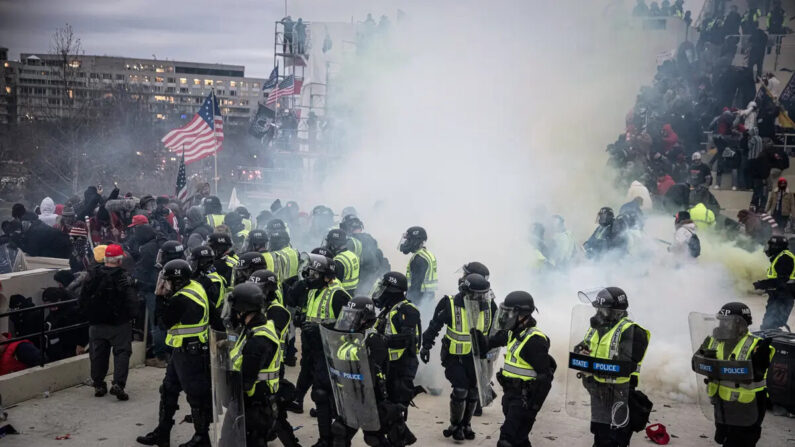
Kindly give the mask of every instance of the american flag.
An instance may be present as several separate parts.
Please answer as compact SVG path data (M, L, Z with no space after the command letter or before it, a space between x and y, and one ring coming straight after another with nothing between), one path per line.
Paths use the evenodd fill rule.
M218 101L213 92L211 92L193 119L185 125L171 131L162 138L163 144L173 152L184 154L186 164L200 160L221 150L221 146L224 138L223 127L223 122Z
M277 88L269 93L266 101L266 105L271 105L276 103L280 97L292 95L297 93L296 88L296 84L295 80L294 75L290 75L283 80L279 83Z
M185 158L184 151L182 156L176 182L176 196L178 200L183 201L186 199L188 191L187 184L185 164Z

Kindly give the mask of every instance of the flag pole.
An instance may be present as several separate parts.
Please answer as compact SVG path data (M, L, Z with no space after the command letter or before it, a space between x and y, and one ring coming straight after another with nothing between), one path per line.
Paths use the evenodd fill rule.
M215 133L216 133L215 128L215 123L213 126L213 138L215 149L213 154L214 160L214 177L215 195L218 196L218 171L217 158L218 144L217 139ZM211 92L213 98L213 102L212 106L213 108L213 114L212 118L214 124L214 111L216 104L216 97L214 93L214 87Z

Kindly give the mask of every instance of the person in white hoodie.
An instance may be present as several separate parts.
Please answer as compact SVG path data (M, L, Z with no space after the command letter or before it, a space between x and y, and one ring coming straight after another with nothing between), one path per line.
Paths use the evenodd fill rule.
M632 182L627 192L626 197L627 200L630 201L637 197L643 199L642 203L640 206L643 211L648 211L653 208L652 204L652 200L649 191L641 182L636 180Z
M55 213L55 204L53 200L49 197L45 197L42 201L39 207L40 212L39 219L46 224L52 227L56 226L56 221L58 216Z
M695 244L691 244L691 239L695 236L697 229L695 224L691 219L689 211L681 211L676 214L675 221L675 229L674 240L669 249L670 252L680 259L697 257L699 253L698 254L693 252ZM700 241L697 248L700 252Z

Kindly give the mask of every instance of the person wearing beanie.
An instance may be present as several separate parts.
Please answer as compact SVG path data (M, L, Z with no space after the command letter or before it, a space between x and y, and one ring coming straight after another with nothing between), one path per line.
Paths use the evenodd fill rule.
M695 246L695 242L690 243L692 238L699 239L696 235L697 228L688 211L679 211L675 217L675 229L674 240L672 244L669 248L669 251L678 257L684 258L689 257L697 257ZM700 255L700 240L698 250Z
M790 219L791 214L795 205L795 197L788 189L788 182L784 177L780 177L777 182L776 189L769 195L765 209L766 213L771 215L776 222L781 231L785 232Z
M59 287L48 287L42 293L42 301L50 305L45 323L45 327L50 330L68 327L81 323L85 321L76 303L61 304L61 302L72 300L76 298L65 288ZM88 328L84 327L48 336L46 351L48 361L55 361L81 354L85 352L88 345Z
M123 401L130 399L125 389L129 368L129 362L132 351L132 330L131 319L136 316L138 305L138 297L131 278L121 266L124 255L123 247L111 243L104 249L104 265L90 269L79 299L80 308L89 322L89 336L90 368L96 397L102 397L109 391L104 379L108 372L111 349L114 357L114 368L112 385L110 393Z

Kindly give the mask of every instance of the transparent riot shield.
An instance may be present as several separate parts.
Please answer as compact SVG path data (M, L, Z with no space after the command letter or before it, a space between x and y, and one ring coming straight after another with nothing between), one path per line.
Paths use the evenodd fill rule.
M573 417L618 428L626 426L629 422L629 379L631 374L637 370L637 365L626 359L621 358L618 348L620 344L631 343L628 333L621 333L622 320L619 315L596 315L601 311L590 305L576 305L572 311L570 338L570 347L566 385L565 407L567 414Z
M750 348L752 340L748 336L747 322L740 316L725 316L693 312L689 314L689 324L693 351L692 368L696 375L699 407L707 418L723 424L735 426L750 426L756 422L759 415L756 401L744 402L740 395L746 388L752 389L763 386L763 383L753 383L753 367L750 358Z
M375 394L374 381L363 334L338 332L320 325L321 337L337 412L347 426L351 428L360 428L367 431L376 431L380 429L380 422Z
M494 377L494 362L498 357L500 352L500 348L491 349L482 359L480 348L477 343L472 343L472 355L477 381L478 394L481 407L486 407L493 401L496 395L493 390L492 378ZM493 294L490 290L484 299L472 299L465 297L464 302L469 328L476 328L484 332L484 336L488 337L493 333L495 316L492 312L491 305Z
M213 445L221 447L246 446L246 439L245 414L241 376L239 371L233 371L230 352L234 345L234 341L230 340L225 332L210 330L210 355L212 390L213 406L213 421L211 433Z

